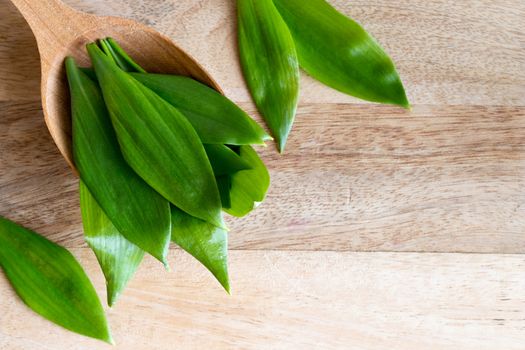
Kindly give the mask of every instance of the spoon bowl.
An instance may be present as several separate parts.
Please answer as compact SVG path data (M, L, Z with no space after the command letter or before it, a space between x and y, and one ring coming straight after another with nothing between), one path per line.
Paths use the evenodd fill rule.
M153 29L135 21L114 17L102 17L76 11L57 0L11 0L29 24L37 41L41 64L41 93L43 113L47 127L56 145L70 167L76 172L71 149L71 122L67 81L63 62L68 55L74 57L81 66L89 66L90 62L85 48L86 44L102 38L113 37L131 57L148 72L184 75L189 76L219 91L219 87L210 75L191 57L169 39Z

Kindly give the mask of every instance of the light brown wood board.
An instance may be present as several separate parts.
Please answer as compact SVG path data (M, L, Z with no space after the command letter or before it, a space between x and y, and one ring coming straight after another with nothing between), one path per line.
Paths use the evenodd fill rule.
M226 297L201 267L175 250L175 271L167 275L151 261L142 269L118 307L109 313L117 341L123 349L153 349L179 341L182 348L299 348L412 349L521 349L525 343L525 294L523 260L525 245L525 3L516 0L492 1L350 1L332 0L337 8L361 22L378 40L395 60L413 106L412 112L366 103L331 90L303 74L299 112L285 155L280 157L272 146L259 151L271 170L272 184L267 201L245 220L229 220L233 296ZM94 258L83 243L76 181L51 140L44 123L40 106L38 53L30 28L7 0L0 0L0 214L27 226L68 247L80 256L102 297L104 287ZM117 15L138 20L168 35L207 69L227 94L260 121L243 82L237 58L234 1L70 0L72 7L100 15ZM27 311L4 281L0 286L0 349L67 348L105 348L101 344L66 333Z

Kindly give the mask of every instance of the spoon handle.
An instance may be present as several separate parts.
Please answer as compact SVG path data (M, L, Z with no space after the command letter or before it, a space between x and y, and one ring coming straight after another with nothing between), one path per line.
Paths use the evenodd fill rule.
M28 23L35 36L38 46L42 63L43 66L52 64L52 60L60 49L64 47L73 39L80 35L86 26L89 15L77 11L65 5L59 0L11 0Z

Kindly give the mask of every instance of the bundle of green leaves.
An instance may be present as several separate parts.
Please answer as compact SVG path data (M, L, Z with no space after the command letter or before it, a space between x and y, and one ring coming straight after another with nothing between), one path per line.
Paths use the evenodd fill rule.
M80 176L79 187L82 218L86 241L95 253L106 279L108 304L112 307L148 252L168 267L167 254L170 241L174 242L202 263L216 278L229 294L230 290L227 260L227 230L223 218L223 211L235 217L244 217L264 200L270 182L268 170L251 145L262 145L272 138L239 107L218 92L199 82L184 76L149 74L136 64L114 40L108 38L86 45L94 68L80 68L70 56L65 61L71 99L74 161ZM16 292L27 305L42 316L67 329L91 337L113 343L105 314L94 288L80 265L68 251L43 237L0 216L0 265Z
M251 145L262 144L270 138L260 126L230 100L204 84L184 76L149 74L134 62L114 40L107 38L86 46L94 68L79 68L72 57L65 59L71 97L74 160L80 176L80 195L82 216L86 240L95 253L107 280L108 303L112 306L138 267L145 253L149 253L167 266L167 252L171 240L205 265L229 293L230 289L227 266L227 230L223 218L223 211L239 218L246 215L264 200L269 184L269 173Z

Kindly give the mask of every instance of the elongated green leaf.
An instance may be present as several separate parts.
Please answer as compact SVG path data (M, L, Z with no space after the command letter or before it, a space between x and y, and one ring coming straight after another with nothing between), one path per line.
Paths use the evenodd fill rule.
M37 234L18 225L0 216L0 265L16 292L30 308L47 319L71 331L108 342L113 343L103 308L89 279L77 261L67 250Z
M166 264L166 256L169 245L171 233L171 224L169 204L167 200L160 195L154 190L131 169L122 156L102 95L97 84L80 71L72 58L67 58L66 63L67 73L70 87L73 124L73 151L75 163L82 179L98 203L115 226L126 238L161 261Z
M107 298L109 306L113 306L125 287L136 271L142 260L144 255L144 251L126 239L115 227L105 214L89 191L84 183L81 180L79 186L82 218L84 229L85 240L94 252L100 265L105 277L107 286Z
M221 212L221 204L218 190L212 170L199 137L189 122L178 110L117 66L94 44L89 44L87 47L112 120L123 155L129 165L152 187L176 206L193 216L200 218L217 226L224 227Z
M244 170L251 169L252 167L247 161L243 159L236 153L231 149L225 145L205 144L204 146L208 157L210 161L215 176L227 175L228 174L233 174L239 171Z
M238 0L238 35L240 58L245 79L256 104L276 139L280 152L284 151L286 141L294 120L298 101L299 87L299 66L295 46L289 30L271 0Z
M227 232L224 230L187 214L176 207L172 206L172 240L183 249L193 256L207 268L216 278L229 294L230 291L227 262L228 251L227 248Z
M324 0L274 0L275 4L288 26L294 39L301 67L312 76L325 84L345 93L370 101L400 105L404 107L409 106L403 86L392 62L388 56L371 36L357 23L340 13Z
M231 204L230 208L224 208L224 211L231 215L238 217L242 217L246 215L264 200L270 183L270 179L268 171L266 167L252 147L248 146L240 146L237 150L242 159L246 160L252 167L252 169L240 171L232 175L232 180L230 194L230 198Z
M195 129L204 144L230 144L234 145L255 144L264 144L264 141L271 139L262 128L241 109L227 98L209 87L188 77L171 75L153 74L131 73L133 77L156 93L169 103L176 107L184 114Z

